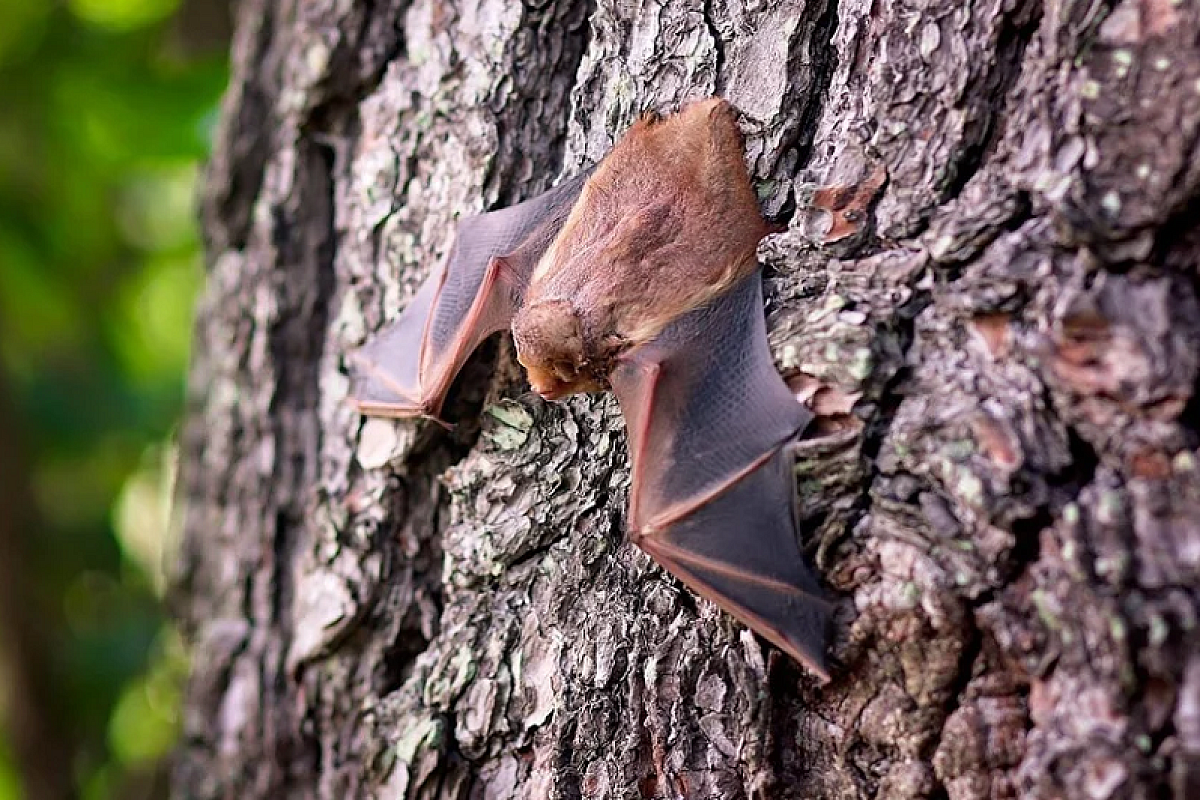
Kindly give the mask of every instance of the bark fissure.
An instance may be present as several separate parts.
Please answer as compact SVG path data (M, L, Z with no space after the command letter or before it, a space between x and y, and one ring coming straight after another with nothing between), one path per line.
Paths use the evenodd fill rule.
M979 104L974 141L966 144L950 168L951 177L942 200L949 201L957 197L975 174L986 162L1002 133L1004 117L1012 90L1020 76L1025 50L1036 34L1044 12L1037 0L1024 0L1005 12L1000 22L1001 26L996 36L996 62L992 70L983 76L978 76L966 92Z
M714 69L715 77L713 89L718 95L723 89L721 78L725 60L724 46L720 32L713 16L715 0L704 0L702 11L704 21L707 32L712 42L714 51Z

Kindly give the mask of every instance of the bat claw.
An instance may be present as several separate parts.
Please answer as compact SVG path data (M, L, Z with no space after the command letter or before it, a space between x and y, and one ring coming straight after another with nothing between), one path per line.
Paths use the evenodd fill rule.
M420 418L434 423L448 432L453 432L456 427L456 423L450 423L433 414L421 414Z

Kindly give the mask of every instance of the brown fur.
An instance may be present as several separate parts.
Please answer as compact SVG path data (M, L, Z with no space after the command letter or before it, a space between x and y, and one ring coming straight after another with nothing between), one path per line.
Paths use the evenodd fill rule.
M633 125L589 178L564 227L534 270L523 307L514 317L513 330L520 358L536 390L550 396L604 388L616 357L626 348L648 341L672 320L723 292L755 266L756 243L770 230L761 216L743 159L743 143L731 105L716 97L691 104L665 120L647 116Z

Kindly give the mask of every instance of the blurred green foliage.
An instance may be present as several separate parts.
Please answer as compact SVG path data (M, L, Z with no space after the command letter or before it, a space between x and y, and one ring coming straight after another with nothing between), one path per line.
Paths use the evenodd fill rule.
M198 53L174 19L180 0L3 0L0 4L0 361L28 446L41 529L30 532L25 569L38 596L29 598L28 612L44 617L54 691L67 715L74 751L61 759L85 798L126 797L135 775L154 770L176 736L183 651L161 608L162 572L169 549L170 441L181 412L193 301L203 277L194 209L198 164L206 154L228 63L224 51ZM21 797L18 759L0 735L0 800ZM4 705L0 698L0 734L5 730Z

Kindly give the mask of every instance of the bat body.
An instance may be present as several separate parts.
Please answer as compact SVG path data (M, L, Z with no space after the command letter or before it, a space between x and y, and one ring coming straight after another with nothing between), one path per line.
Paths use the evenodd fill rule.
M761 217L743 160L741 136L730 105L709 98L664 119L647 117L635 124L596 168L522 204L462 220L447 265L429 277L397 321L351 358L355 399L364 414L438 417L450 383L476 346L495 331L511 328L519 357L535 390L548 400L579 391L613 390L627 423L632 463L629 538L687 584L825 678L824 641L830 607L803 561L797 537L791 464L787 448L812 419L776 373L768 350L755 248L770 228Z

